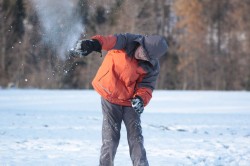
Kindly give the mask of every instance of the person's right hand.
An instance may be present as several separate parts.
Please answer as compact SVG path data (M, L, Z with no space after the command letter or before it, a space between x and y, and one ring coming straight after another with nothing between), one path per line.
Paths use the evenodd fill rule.
M79 40L76 45L76 50L78 50L82 52L82 56L86 56L90 54L93 51L101 52L101 46L98 40L92 39L94 40Z
M74 57L82 56L86 56L90 54L90 53L94 51L101 52L101 45L98 40L92 39L94 40L81 40L77 41L76 47L72 50L70 50L70 55Z

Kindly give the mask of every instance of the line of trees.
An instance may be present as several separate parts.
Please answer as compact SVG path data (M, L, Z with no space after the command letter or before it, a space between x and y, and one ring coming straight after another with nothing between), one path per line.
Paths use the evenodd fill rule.
M231 0L153 0L143 0L139 1L125 0L72 0L75 6L76 12L80 14L86 32L85 37L88 38L96 34L101 34L105 35L125 32L145 34L159 34L165 36L169 43L170 48L166 56L162 57L161 61L161 70L157 85L157 89L183 89L206 90L250 90L250 44L250 17L248 13L250 10L250 0L244 0L239 1ZM103 59L99 55L94 53L89 56L84 58L74 59L70 58L62 59L57 51L44 42L42 38L44 31L35 8L29 0L0 0L0 87L4 87L13 86L23 88L92 88L91 81Z

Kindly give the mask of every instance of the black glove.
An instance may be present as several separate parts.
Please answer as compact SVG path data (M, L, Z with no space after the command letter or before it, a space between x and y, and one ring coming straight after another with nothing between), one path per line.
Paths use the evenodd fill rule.
M77 43L75 48L69 51L70 56L77 57L86 56L88 55L93 51L101 52L102 47L101 46L101 45L98 40L94 39L90 40L79 40Z
M144 108L144 104L142 98L139 96L137 96L131 100L132 107L133 107L135 111L139 114L143 113Z

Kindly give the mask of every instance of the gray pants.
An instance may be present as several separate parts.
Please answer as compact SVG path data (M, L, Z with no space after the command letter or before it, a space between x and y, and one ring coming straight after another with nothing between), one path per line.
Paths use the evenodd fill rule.
M144 148L140 117L133 109L132 107L121 106L119 105L113 104L102 98L103 125L102 126L102 143L100 161L100 166L114 166L114 159L119 142L120 138L120 132L122 120L123 120L126 127L127 132L127 136L130 152L130 156L134 166L148 166L148 160L147 162L146 152Z

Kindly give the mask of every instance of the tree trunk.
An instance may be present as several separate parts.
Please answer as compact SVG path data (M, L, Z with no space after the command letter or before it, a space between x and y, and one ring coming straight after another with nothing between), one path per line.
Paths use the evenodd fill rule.
M0 65L2 66L0 66L3 72L5 69L5 63L6 47L6 37L4 33L5 28L3 19L0 23L0 28L1 44L1 51L0 55L1 59L1 63ZM6 19L3 16L3 12L2 3L3 3L1 0L0 5L0 18Z

